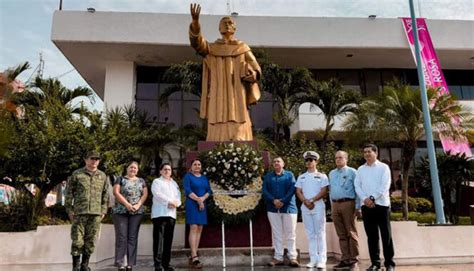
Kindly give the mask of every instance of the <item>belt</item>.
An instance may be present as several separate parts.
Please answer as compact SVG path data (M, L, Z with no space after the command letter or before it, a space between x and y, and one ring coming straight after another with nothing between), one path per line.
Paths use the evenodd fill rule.
M337 203L345 202L349 201L353 201L356 199L348 198L342 198L340 199L333 199L332 202Z

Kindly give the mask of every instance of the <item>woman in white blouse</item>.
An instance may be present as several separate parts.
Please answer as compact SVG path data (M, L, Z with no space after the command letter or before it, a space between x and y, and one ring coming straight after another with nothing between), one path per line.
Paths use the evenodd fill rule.
M175 223L176 219L176 210L181 204L181 194L178 185L171 177L172 173L172 169L170 163L165 163L160 166L160 174L161 176L153 181L151 189L153 196L152 212L151 216L153 224L153 254L155 271L173 271L174 267L170 265L171 250Z

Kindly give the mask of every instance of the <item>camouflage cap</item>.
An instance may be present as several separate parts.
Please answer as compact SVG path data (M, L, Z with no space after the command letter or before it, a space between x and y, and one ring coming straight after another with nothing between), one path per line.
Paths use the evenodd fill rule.
M98 158L100 159L101 157L99 152L94 150L93 151L89 151L86 156L85 158Z

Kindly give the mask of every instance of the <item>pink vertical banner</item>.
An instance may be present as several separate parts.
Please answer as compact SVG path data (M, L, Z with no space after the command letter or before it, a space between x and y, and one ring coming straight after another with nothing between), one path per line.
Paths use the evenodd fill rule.
M449 94L449 89L445 79L429 33L425 18L418 18L416 22L418 31L419 43L424 79L427 87L439 88L440 94ZM443 148L445 152L450 152L451 154L464 153L468 156L473 156L468 142L466 138L454 141L453 139L440 136ZM416 62L414 43L414 36L411 18L401 18L407 39L409 43L415 62ZM460 124L460 119L453 119L453 123Z

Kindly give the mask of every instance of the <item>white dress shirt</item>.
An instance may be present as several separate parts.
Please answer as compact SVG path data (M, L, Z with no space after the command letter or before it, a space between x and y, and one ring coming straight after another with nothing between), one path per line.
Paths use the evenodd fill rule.
M365 205L363 201L371 196L373 196L375 200L375 204L388 207L390 204L389 190L391 183L391 179L390 170L388 165L377 160L370 166L366 163L358 168L357 173L354 184L355 184L355 189L358 196L361 200L361 205Z
M181 204L181 194L179 188L177 184L174 180L167 180L162 177L159 177L152 182L151 191L153 195L153 200L151 218L164 217L171 217L176 219L176 208L168 208L168 203L176 203L178 208Z

